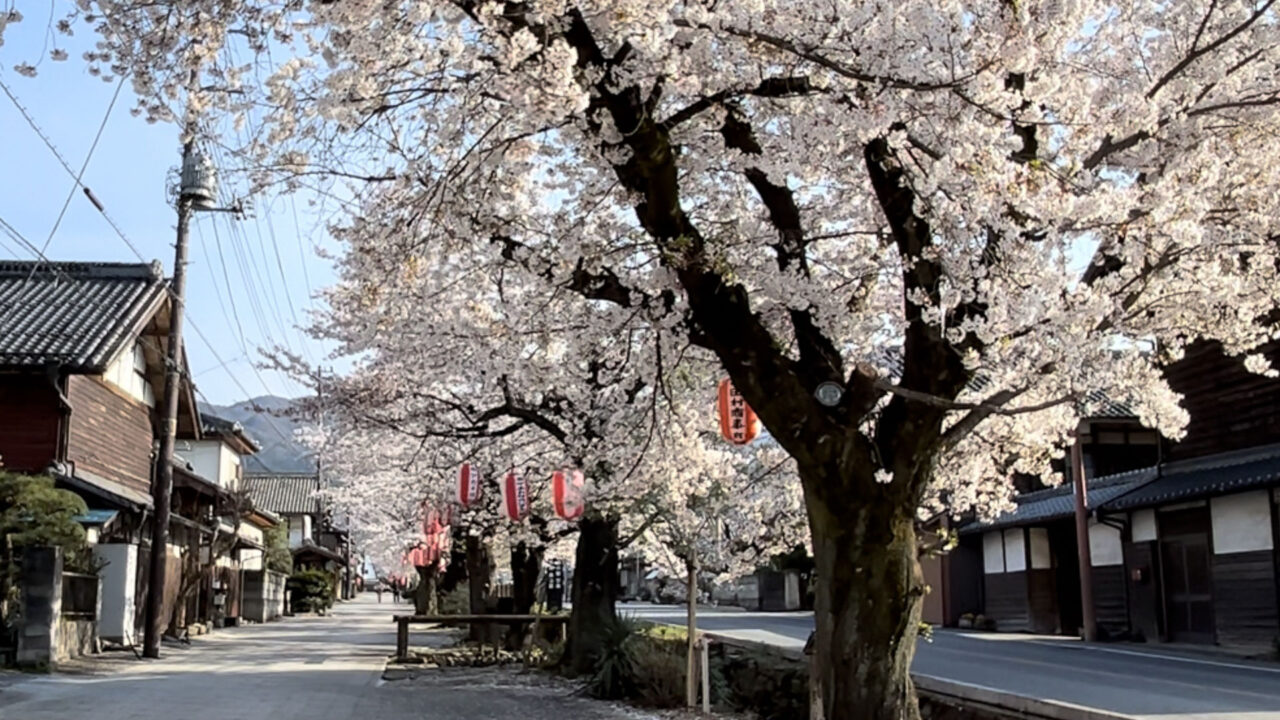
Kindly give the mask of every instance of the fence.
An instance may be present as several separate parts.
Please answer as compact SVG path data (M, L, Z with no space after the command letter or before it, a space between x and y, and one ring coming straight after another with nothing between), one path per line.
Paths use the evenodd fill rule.
M62 576L62 600L61 615L65 617L72 617L96 619L98 608L98 597L100 585L100 578L96 575L68 572L63 571Z

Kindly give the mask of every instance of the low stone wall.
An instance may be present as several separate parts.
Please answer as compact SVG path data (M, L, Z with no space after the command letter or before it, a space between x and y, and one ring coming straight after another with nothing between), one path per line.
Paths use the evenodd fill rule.
M805 659L764 649L715 643L712 663L724 680L727 692L723 694L740 710L753 712L762 720L795 720L809 717L808 665ZM933 685L917 686L922 720L1007 720L1011 717L1044 718L1029 707L1010 708L1003 712L985 706L979 702L951 695L949 689L941 688L946 692L934 692Z
M56 661L65 660L99 652L98 622L90 617L64 616L59 619L59 626L56 635Z
M268 570L245 570L241 585L241 601L240 614L242 618L253 622L264 623L278 618L284 614L285 586L287 578L284 574Z

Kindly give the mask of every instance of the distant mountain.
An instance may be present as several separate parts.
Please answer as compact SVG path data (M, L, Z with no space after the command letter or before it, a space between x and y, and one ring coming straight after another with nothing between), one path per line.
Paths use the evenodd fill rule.
M245 472L302 473L313 473L316 468L314 453L298 442L296 431L307 426L308 422L289 416L294 404L292 400L273 396L263 396L232 405L222 406L200 403L200 411L239 423L248 435L256 441L262 448L257 454L247 457L244 462Z

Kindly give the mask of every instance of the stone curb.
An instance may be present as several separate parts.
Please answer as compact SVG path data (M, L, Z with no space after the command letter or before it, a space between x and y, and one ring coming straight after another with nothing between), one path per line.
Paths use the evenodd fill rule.
M1134 716L1097 710L1061 701L1032 698L978 685L958 682L921 674L913 673L913 681L918 692L937 700L961 701L965 706L985 709L1014 717L1038 720L1137 720Z
M939 701L961 702L964 706L1027 720L1136 720L1135 716L1098 710L1061 701L1033 698L979 685L959 682L913 672L912 677L918 692ZM801 649L774 646L760 642L739 639L710 632L702 634L722 644L761 652L800 661L806 658Z

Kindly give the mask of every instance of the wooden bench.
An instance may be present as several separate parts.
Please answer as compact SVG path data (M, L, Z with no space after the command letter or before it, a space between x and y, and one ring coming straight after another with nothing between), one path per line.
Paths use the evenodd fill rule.
M438 615L406 615L394 616L393 620L397 625L397 639L396 658L402 660L408 657L409 624L463 625L480 624L486 625L501 624L512 626L524 624L541 624L560 625L562 638L569 620L569 615L498 614L456 614Z

